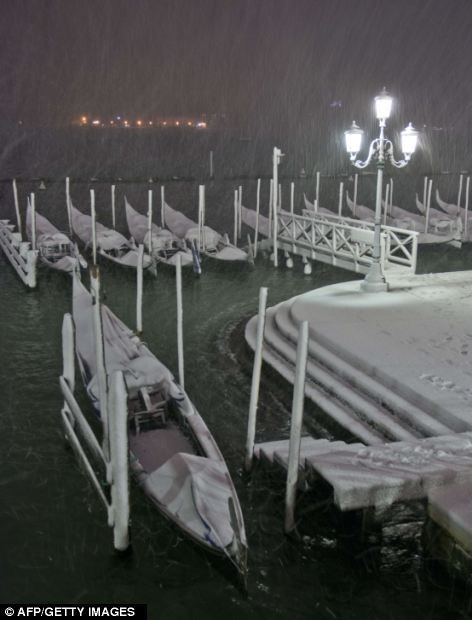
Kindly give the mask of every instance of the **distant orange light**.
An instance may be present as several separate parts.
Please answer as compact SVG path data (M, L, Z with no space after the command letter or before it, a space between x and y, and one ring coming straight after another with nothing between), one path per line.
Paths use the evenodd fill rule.
M178 122L177 120L175 123L176 126L179 126L180 124L179 120Z
M149 121L149 125L152 126L153 125L153 121Z
M163 121L162 125L163 124L165 126L167 126L167 121Z
M101 120L96 119L92 121L92 124L95 126L97 126L101 124L100 121Z
M86 116L82 116L81 119L80 118L82 124L87 124L88 120Z
M141 120L137 120L137 124L138 126L142 126L142 121Z
M187 126L190 126L188 127L192 126L192 122L190 121L188 121L187 124Z
M114 121L112 119L110 122L111 125L114 125Z

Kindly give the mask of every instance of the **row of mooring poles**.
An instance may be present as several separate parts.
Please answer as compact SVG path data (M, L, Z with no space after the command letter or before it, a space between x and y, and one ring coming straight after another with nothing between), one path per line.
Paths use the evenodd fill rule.
M285 511L284 528L287 533L291 532L295 527L295 508L300 458L301 436L302 431L309 335L309 326L308 321L303 321L300 325L298 335L291 418L288 465L285 500ZM251 387L245 455L245 471L250 472L253 464L258 404L264 344L264 337L267 297L268 288L262 287L259 292L259 299L253 369Z

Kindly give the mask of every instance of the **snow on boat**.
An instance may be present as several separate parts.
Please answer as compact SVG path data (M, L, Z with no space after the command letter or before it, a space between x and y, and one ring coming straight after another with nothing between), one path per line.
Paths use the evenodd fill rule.
M125 206L127 223L131 235L135 240L139 244L143 243L148 252L152 248L152 255L155 260L175 267L177 263L177 256L180 255L182 266L188 266L193 265L193 258L192 253L183 241L173 234L168 230L161 228L154 223L151 224L151 243L149 243L149 233L148 218L140 214L133 208L125 196Z
M210 431L183 389L178 385L169 369L159 361L132 331L112 313L106 305L100 305L106 373L110 376L116 371L123 372L128 394L128 433L131 468L138 483L160 512L192 539L209 551L229 559L245 577L247 545L243 518L238 498L225 461ZM86 390L95 407L99 411L99 381L95 351L92 297L77 277L73 279L73 317L75 325L76 353Z
M212 258L224 261L236 261L240 262L248 260L248 254L244 251L231 244L227 239L208 226L204 226L199 230L198 224L165 203L164 210L166 227L179 238L184 240L191 246L195 244L199 247L201 253Z
M68 236L61 232L46 218L36 211L35 216L36 246L39 252L39 257L42 263L51 268L60 271L71 273L76 269L78 263L84 270L87 266L85 259L81 256L76 245L70 240ZM29 241L32 241L32 208L28 201L26 224L26 230Z
M460 215L465 216L465 209L462 209L459 205L455 204L447 203L441 199L439 193L438 189L435 190L435 196L436 202L440 208L442 210L452 217L456 217Z
M134 244L130 242L122 235L116 231L108 228L96 221L96 228L97 250L100 255L122 266L133 268L137 268L138 262L138 251ZM93 235L92 230L92 220L91 216L82 213L71 204L70 208L71 212L71 221L73 231L87 247L91 247ZM150 256L145 254L143 258L143 268L145 269L154 267L153 262Z
M258 219L258 231L261 236L268 238L270 235L270 231L269 220L267 217L260 214L258 216L257 212L251 209L241 206L241 218L242 222L254 230L256 229L256 223Z

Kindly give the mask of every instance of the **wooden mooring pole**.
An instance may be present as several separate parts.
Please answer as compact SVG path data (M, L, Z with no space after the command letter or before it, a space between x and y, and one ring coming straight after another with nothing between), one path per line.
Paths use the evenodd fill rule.
M303 321L299 327L294 385L290 436L285 509L285 521L284 528L286 533L292 532L295 527L295 507L299 468L301 436L305 390L305 384L308 344L308 321Z
M257 413L262 362L263 343L265 322L267 296L268 290L266 287L261 287L259 293L259 302L255 350L251 389L246 446L245 467L246 471L250 471L252 467L255 437Z

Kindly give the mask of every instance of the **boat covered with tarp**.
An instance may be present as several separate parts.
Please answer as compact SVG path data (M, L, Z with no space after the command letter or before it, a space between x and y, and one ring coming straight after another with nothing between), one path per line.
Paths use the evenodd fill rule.
M196 246L203 255L223 261L237 261L239 262L248 260L248 254L229 242L227 236L223 236L211 228L205 225L201 227L195 222L180 212L174 209L165 202L164 209L164 218L165 224L171 232L179 238L186 241L190 247Z
M131 468L138 483L159 511L192 539L209 551L229 559L244 576L246 571L247 542L241 507L226 463L209 429L184 390L176 381L171 372L123 322L105 305L100 305L102 323L105 370L108 376L119 370L123 373L128 395L128 434ZM96 409L100 410L98 370L95 350L92 296L78 278L74 276L73 293L73 317L75 326L76 352L86 390Z
M152 221L150 232L148 217L142 215L134 209L125 196L125 207L127 223L130 234L138 244L142 243L155 260L176 267L178 255L181 257L181 266L189 266L193 264L193 256L191 251L187 246L185 242L168 230L160 227Z
M34 219L35 225L35 231L36 247L38 251L40 260L48 267L60 271L71 273L79 266L86 269L87 265L85 260L80 254L76 244L65 234L57 229L46 217L35 211ZM33 212L30 202L28 201L26 221L26 231L28 239L32 242L33 234Z
M106 227L99 222L95 222L97 251L102 256L122 266L133 268L137 268L139 259L138 249L135 244L127 240L122 234L115 230ZM92 217L81 212L71 204L70 207L72 229L74 233L88 248L92 247L93 239L93 228ZM143 269L152 268L154 264L151 258L148 254L144 254L143 259Z

